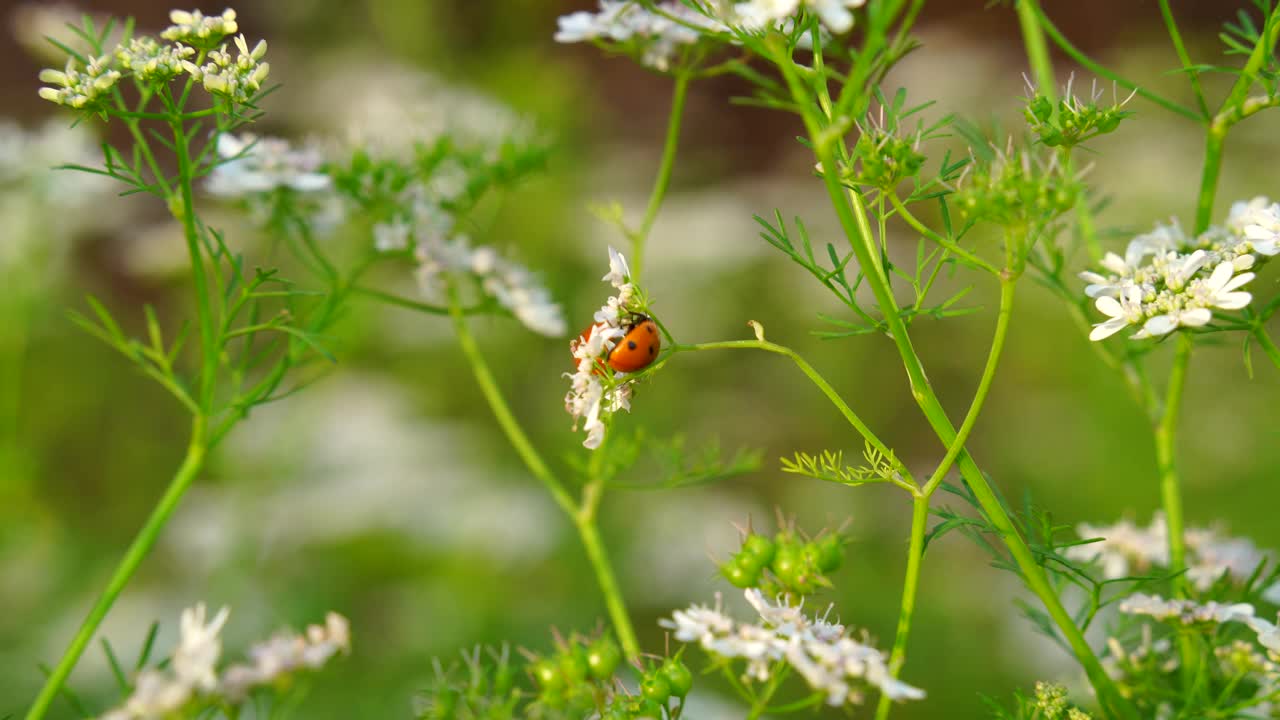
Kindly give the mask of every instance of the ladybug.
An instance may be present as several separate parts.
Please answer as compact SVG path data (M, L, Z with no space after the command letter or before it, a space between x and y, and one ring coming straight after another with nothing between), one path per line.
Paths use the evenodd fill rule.
M637 371L649 365L656 359L661 346L661 339L655 322L646 316L639 315L627 329L625 334L608 355L608 365L616 371L628 373Z
M607 356L607 363L613 370L626 373L635 372L649 365L657 358L661 345L661 339L655 322L645 315L635 315L631 324L626 327L623 335ZM581 332L579 342L585 342L591 332L592 326ZM596 362L603 371L606 359L603 358Z

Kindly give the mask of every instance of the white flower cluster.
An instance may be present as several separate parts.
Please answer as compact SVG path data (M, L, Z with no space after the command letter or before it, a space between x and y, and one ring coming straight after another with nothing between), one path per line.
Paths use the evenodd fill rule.
M1081 523L1076 532L1083 538L1104 538L1097 542L1065 548L1064 555L1069 559L1082 562L1098 562L1104 579L1116 579L1147 571L1153 567L1167 567L1169 563L1168 530L1164 516L1156 512L1149 527L1140 527L1125 519L1109 526ZM1249 539L1228 537L1209 528L1189 528L1184 533L1187 569L1186 576L1195 588L1202 591L1207 590L1225 574L1241 583L1251 577L1259 566L1271 558L1271 554L1261 550ZM1280 582L1264 591L1264 596L1270 601L1280 601Z
M127 45L120 45L114 53L120 68L146 81L166 81L178 75L185 70L184 62L188 62L196 53L195 49L182 43L162 44L151 37L144 36L131 39Z
M624 409L630 412L631 386L626 382L607 389L602 380L602 374L611 371L606 360L616 344L626 333L627 321L634 312L632 306L637 290L631 280L630 271L624 256L610 246L610 271L602 279L611 283L619 293L609 298L604 306L594 314L594 324L580 337L574 339L570 344L571 352L576 362L576 372L565 375L570 378L571 388L565 398L565 407L574 419L574 431L579 419L583 420L583 430L587 436L582 445L590 449L597 449L603 441L606 427L601 414L611 414Z
M251 49L242 33L233 39L238 55L233 59L224 43L219 49L211 50L207 56L208 61L203 67L187 60L183 65L193 78L202 82L205 89L212 94L224 96L236 102L248 102L258 92L269 73L269 63L261 61L267 50L266 40L261 40Z
M170 22L175 23L160 33L161 37L171 41L177 41L208 48L215 46L224 38L236 32L239 28L236 21L237 13L229 8L219 15L205 16L198 10L189 11L176 10L170 11Z
M657 3L651 11L634 0L600 0L598 12L581 11L560 17L554 39L562 43L601 41L617 44L632 43L642 49L640 60L645 65L663 71L670 69L671 60L680 47L693 45L706 35L731 37L733 30L756 31L777 27L789 27L802 9L815 13L825 29L835 33L845 33L853 27L854 17L851 11L864 5L867 0L748 0L741 2L726 0L708 3L702 11L674 0Z
M500 255L494 248L486 246L472 247L468 235L452 233L453 217L431 198L431 193L418 184L408 190L412 198L410 215L374 226L375 246L383 252L405 250L412 246L418 263L417 278L422 294L433 302L445 302L446 273L468 274L475 278L482 293L494 299L530 330L546 336L559 337L566 333L566 324L562 310L548 291L528 269Z
M1280 253L1280 206L1260 196L1251 201L1234 203L1225 227L1214 227L1194 238L1185 234L1177 224L1162 225L1131 240L1123 257L1109 252L1101 262L1103 272L1087 271L1079 275L1087 282L1086 295L1096 299L1096 308L1111 318L1095 326L1089 339L1099 341L1130 326L1141 326L1134 339L1162 336L1182 327L1200 327L1212 321L1212 310L1240 310L1252 300L1251 294L1240 289L1256 276L1250 270L1266 259Z
M38 89L39 96L54 103L78 109L93 107L108 96L122 77L133 76L145 84L167 82L185 71L209 92L239 102L247 102L259 91L269 72L269 63L261 62L267 50L266 41L259 41L251 50L243 34L233 38L239 54L233 57L222 40L236 31L235 11L228 9L220 16L204 16L198 11L173 11L170 18L175 24L160 34L167 44L146 36L133 38L98 57L90 57L84 67L74 58L69 58L63 70L43 69L38 78L49 86ZM194 61L198 49L208 50L203 67Z
M310 146L295 149L287 140L269 137L260 138L250 133L236 135L227 133L218 136L216 150L222 160L210 173L206 182L206 190L213 194L225 197L241 197L274 191L285 188L304 193L326 190L332 186L331 177L322 171L323 158L318 149Z
M39 88L38 94L41 98L62 105L78 109L83 108L96 102L113 88L122 76L120 72L112 67L112 56L108 54L97 57L91 57L83 69L75 58L69 58L63 71L47 68L39 72L39 80L52 86Z
M1184 625L1211 623L1218 624L1237 622L1245 625L1257 633L1259 644L1273 652L1280 651L1280 629L1273 623L1256 616L1254 607L1248 603L1226 604L1214 602L1200 603L1183 599L1166 599L1159 596L1138 593L1128 597L1119 604L1120 612L1133 615L1144 615L1163 621L1172 621Z
M145 669L135 677L132 693L121 706L101 716L101 720L149 720L173 715L197 698L214 699L221 705L240 703L250 688L269 684L295 671L320 669L334 654L350 652L350 636L348 622L339 614L329 613L324 626L310 626L304 636L282 633L250 650L253 666L232 665L219 677L216 667L222 650L220 633L229 616L229 609L224 607L209 620L205 605L202 603L181 613L179 643L165 669Z
M793 17L802 8L815 13L824 27L834 33L841 34L850 30L854 24L854 17L851 10L864 6L867 0L751 0L738 3L732 7L737 23L747 29L757 29L774 26Z
M266 641L252 646L249 651L250 664L233 664L224 671L220 684L220 692L233 703L243 700L252 688L272 684L279 678L300 670L319 670L334 656L350 652L350 632L348 620L338 613L330 612L326 616L324 625L309 625L303 635L287 631L279 632Z
M843 625L805 616L801 606L791 606L781 597L776 604L770 603L757 588L745 590L746 601L759 613L759 624L740 622L723 613L718 596L715 608L698 605L674 612L672 618L660 620L660 625L673 631L677 641L697 644L707 653L725 660L742 659L747 661L745 680L768 681L775 665L785 662L806 680L812 689L826 694L828 704L835 706L862 701L861 694L849 683L864 682L894 700L922 699L925 692L891 677L882 652L847 636Z
M669 69L671 60L680 46L692 45L701 38L700 30L717 31L726 29L723 25L676 0L666 0L656 5L656 11L643 7L633 0L600 0L599 12L580 11L559 17L555 41L565 43L601 40L618 43L634 42L643 49L641 63L664 72Z

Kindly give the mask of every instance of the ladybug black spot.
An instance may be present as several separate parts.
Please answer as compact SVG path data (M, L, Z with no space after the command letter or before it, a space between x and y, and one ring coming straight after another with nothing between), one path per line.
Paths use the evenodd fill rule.
M653 325L646 325L646 330L647 330L649 334L654 334L655 332Z
M629 350L634 350L638 347L635 341L628 341L627 345Z
M656 353L656 346L652 344L649 347L649 354L652 358Z

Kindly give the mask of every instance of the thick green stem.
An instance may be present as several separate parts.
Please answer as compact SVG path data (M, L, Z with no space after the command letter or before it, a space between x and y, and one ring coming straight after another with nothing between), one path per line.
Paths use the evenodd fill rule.
M770 674L770 678L760 694L754 698L752 705L747 716L747 720L757 720L766 712L769 703L781 685L787 674L785 666L780 667L776 666Z
M195 170L191 165L187 140L181 120L175 118L171 123L178 168L180 206L175 206L174 198L170 198L170 209L182 224L190 261L201 340L202 360L200 382L199 404L205 414L212 410L216 380L219 364L219 350L209 296L204 256L195 220L192 180Z
M1040 93L1052 99L1056 99L1056 80L1043 30L1038 20L1040 12L1038 0L1016 0L1017 11L1025 48L1034 78Z
M808 99L789 56L780 53L774 60L782 72L798 106L804 109L803 119L822 171L822 177L842 228L850 242L883 314L907 373L912 395L937 436L948 448L958 435L928 380L885 276L876 264L874 240L858 192L846 193L838 179L838 167L832 147L836 141L808 108ZM1104 708L1115 717L1136 718L1135 710L1122 697L1062 603L1048 578L979 467L967 452L962 450L957 458L959 469L1020 571L1029 589L1039 598L1087 674Z
M461 348L471 367L477 383L509 441L532 474L542 482L557 504L574 522L593 568L615 630L628 658L639 658L640 652L636 636L595 523L595 511L599 496L598 477L589 483L581 508L543 460L512 413L467 325L465 312L455 289L449 285L449 310Z
M1193 344L1189 336L1184 334L1179 337L1162 411L1154 431L1161 497L1167 523L1171 572L1180 573L1185 569L1185 551L1183 507L1179 477L1176 462L1176 436L1188 366ZM1175 581L1175 589L1180 596L1185 596L1186 590L1185 576L1179 575Z
M201 471L207 452L204 417L196 416L193 420L192 432L185 458L162 497L137 535L60 660L49 676L26 716L26 720L40 720L46 713L108 612L154 545L185 492Z
M644 217L638 230L632 234L632 258L629 264L633 280L638 283L643 271L645 245L669 186L678 145L688 87L691 78L687 72L676 73L663 152Z
M628 659L635 660L640 658L641 652L622 594L619 589L607 554L601 539L594 519L587 519L581 516L575 516L575 524L593 569L618 639Z
M893 678L897 678L905 662L907 644L915 606L924 553L924 540L927 529L929 514L929 496L920 495L913 498L913 508L906 573L904 581L897 627L889 662L889 673ZM885 720L889 715L894 702L888 695L881 693L876 710L876 720Z
M1005 342L1011 317L1016 280L1002 277L1000 307L989 353L983 372L966 416L954 440L949 446L946 454L918 496L914 500L908 559L895 642L890 656L889 670L892 677L897 678L905 661L905 655L924 552L924 540L929 512L929 500L946 476L963 447L980 414L992 383ZM891 699L882 694L877 707L876 720L886 720L893 705Z
M1196 211L1196 234L1203 232L1210 224L1222 160L1222 156L1226 135L1226 128L1211 124L1206 135L1205 160Z

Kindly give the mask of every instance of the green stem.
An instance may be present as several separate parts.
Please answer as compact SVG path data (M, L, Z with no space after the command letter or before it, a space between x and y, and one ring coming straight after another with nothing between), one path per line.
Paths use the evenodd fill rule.
M1222 161L1222 152L1231 119L1235 117L1234 113L1244 102L1263 65L1274 50L1277 37L1275 19L1280 8L1275 8L1266 20L1260 38L1214 120L1210 124L1206 139L1205 161L1197 206L1195 233L1199 234L1207 229L1210 223Z
M639 229L632 234L632 258L629 265L634 281L638 283L643 269L645 244L666 194L670 182L679 140L688 88L691 79L688 72L680 72L675 75L675 79L664 147L658 171L650 196L646 211Z
M1038 92L1055 101L1058 97L1052 60L1049 54L1044 29L1039 21L1043 14L1037 0L1018 0L1017 11L1029 63L1037 80ZM1091 258L1096 262L1103 254L1095 230L1088 196L1083 194L1076 204L1077 226L1079 233ZM1072 158L1069 148L1060 148L1064 171L1068 177L1074 174ZM1059 111L1055 104L1054 113L1058 115Z
M929 515L929 496L920 494L913 499L913 508L906 573L903 586L900 609L894 644L889 659L889 672L891 677L897 679L905 662L907 645L916 599L924 552L924 541ZM881 693L875 715L876 720L885 720L889 716L893 702L889 696Z
M900 216L915 230L969 263L999 277L1000 271L995 265L964 249L954 242L929 228L912 214L896 193L888 195L891 203Z
M606 607L622 648L628 659L637 660L641 655L640 647L621 593L613 573L611 565L594 520L587 520L580 516L575 516L575 524L596 576L597 582L604 597Z
M469 363L482 393L508 439L530 472L545 486L558 506L571 517L576 517L578 507L568 491L543 460L512 413L474 338L470 332L456 289L450 284L448 289L449 299L449 311L461 348Z
M768 703L776 693L787 674L785 665L781 666L775 665L774 670L762 691L754 700L746 720L757 720L768 708Z
M1210 117L1210 111L1204 95L1199 76L1189 55L1174 17L1168 0L1159 0L1161 14L1180 62L1187 75L1201 112L1205 118Z
M557 504L574 522L593 568L615 631L628 658L639 658L640 652L636 636L595 523L595 511L599 496L599 486L587 493L581 508L538 453L511 411L467 325L466 316L455 288L451 283L448 287L449 311L462 351L468 360L476 380L491 409L510 442L530 472L543 483ZM588 488L598 482L594 477Z
M676 345L671 352L681 352L723 349L757 349L785 356L791 359L797 366L832 403L850 424L864 439L870 445L887 458L895 458L894 453L875 434L822 375L803 358L791 348L763 340L738 340L703 343L691 345ZM902 484L914 494L918 492L905 468L901 466L894 460L898 470L903 476Z
M929 500L949 471L961 451L980 414L992 383L1005 342L1011 317L1016 280L1002 277L1000 306L996 326L986 364L968 411L954 441L950 443L946 454L918 496L914 500L908 560L895 641L890 655L889 670L891 677L897 679L903 666L924 552L924 540L929 513ZM882 695L877 706L876 720L886 720L893 705L891 699Z
M1162 501L1168 527L1168 539L1170 555L1170 571L1180 573L1185 569L1185 549L1183 508L1180 483L1176 463L1176 436L1188 366L1193 344L1188 334L1180 334L1160 419L1155 428L1155 443ZM1180 574L1174 582L1178 596L1186 596L1186 578Z
M46 713L108 612L154 545L185 492L201 471L206 456L205 423L203 416L196 416L193 420L191 437L184 460L161 498L142 527L57 665L50 674L26 716L26 720L40 720Z
M1017 0L1016 7L1025 47L1032 73L1038 86L1037 91L1053 100L1057 99L1056 80L1043 30L1037 18L1041 11L1038 0Z
M1272 339L1263 327L1259 326L1253 332L1254 336L1258 343L1277 368L1280 368L1280 349Z
M1202 123L1206 119L1194 110L1167 99L1146 89L1108 69L1090 58L1068 40L1041 9L1035 8L1037 18L1041 26L1054 43L1078 64L1097 76L1107 79L1149 101L1185 118Z
M1135 710L1122 697L1057 595L1054 588L981 470L969 454L962 449L956 460L960 471L1020 570L1028 587L1038 597L1072 649L1098 695L1103 706L1116 717L1135 718ZM912 395L939 439L948 447L956 440L957 433L931 387L883 273L867 271L865 276L881 309L908 376ZM837 177L838 167L832 149L833 140L824 130L813 113L806 110L803 115L806 129L822 170L822 178L841 225L864 269L876 268L873 242L859 193L846 194ZM798 106L808 109L809 104L790 58L783 54L773 58L784 76Z
M192 182L194 169L191 165L186 138L181 120L175 118L171 123L178 168L181 207L175 207L171 197L171 210L182 224L191 266L201 340L202 363L200 381L199 405L207 413L212 409L216 377L219 364L219 349L210 305L204 255L196 226Z

